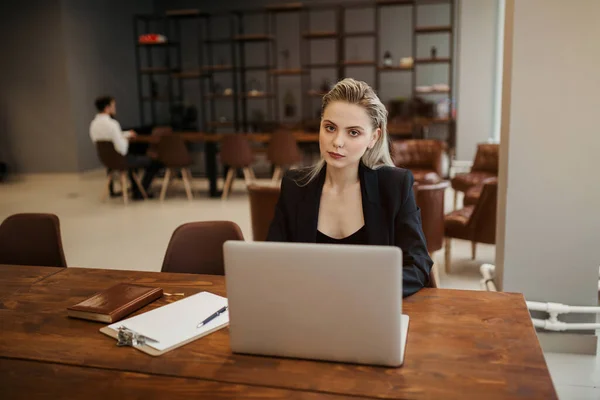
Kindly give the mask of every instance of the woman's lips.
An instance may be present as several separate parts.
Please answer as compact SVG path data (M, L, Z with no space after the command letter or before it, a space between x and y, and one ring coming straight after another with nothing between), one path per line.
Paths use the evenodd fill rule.
M335 159L340 159L346 157L338 153L332 152L328 152L329 156Z

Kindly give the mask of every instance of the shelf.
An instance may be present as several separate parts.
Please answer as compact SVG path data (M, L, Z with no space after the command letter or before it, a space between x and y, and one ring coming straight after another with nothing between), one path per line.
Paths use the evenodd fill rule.
M140 47L163 47L172 46L176 46L179 44L176 42L164 42L162 43L137 43L137 46Z
M348 38L370 37L376 37L377 33L373 31L371 32L347 32L342 35L343 37Z
M270 74L278 76L286 76L301 75L305 73L306 73L306 71L302 69L275 69L270 71Z
M246 66L244 69L244 70L249 71L258 71L269 70L269 71L273 69L273 66Z
M190 79L206 77L209 76L201 70L190 70L188 71L182 71L175 73L171 74L171 77L181 79Z
M216 93L218 94L212 93L208 93L207 96L207 98L212 99L233 99L235 95L231 94L227 95L222 93Z
M171 73L178 72L178 70L164 67L153 67L151 68L142 68L138 71L142 74L167 74Z
M207 124L212 127L232 127L234 126L234 122L232 121L220 122L222 121L209 121Z
M202 69L208 72L212 72L229 71L233 70L233 66L231 65L214 65L212 66L204 66Z
M206 17L210 14L201 12L197 9L183 9L179 10L167 10L165 14L167 17L172 18L178 18L182 19L187 18Z
M303 37L307 39L322 39L337 38L337 32L333 31L316 31L314 32L307 32L303 33Z
M415 28L415 33L418 34L439 33L448 33L452 32L452 26L432 26L430 27L419 27Z
M262 93L254 95L253 95L249 93L245 93L241 95L242 98L251 99L258 99L271 98L275 96L271 93Z
M305 66L305 68L310 69L318 69L333 68L337 68L338 66L338 64L332 63L325 63L323 64L313 64Z
M370 66L375 66L377 62L365 60L359 60L357 61L344 61L342 64L342 65L351 67Z
M215 39L210 39L204 40L204 43L211 44L226 44L231 43L234 41L230 38L217 38Z
M277 12L281 13L286 12L298 11L303 9L303 4L299 2L297 3L280 4L267 6L264 8L268 11L273 12Z
M378 69L380 71L412 71L413 69L412 65L408 67L404 66L379 66Z
M452 59L448 58L436 58L434 59L416 59L415 62L417 64L427 64L446 63L450 63Z
M450 93L450 89L446 90L434 90L427 92L420 92L415 90L415 94L418 95L429 95L442 94L446 94Z
M236 35L233 40L244 42L249 42L268 41L273 40L273 36L269 35L261 34L248 34L244 35Z
M414 5L414 1L412 0L379 0L375 3L379 6L410 6Z
M307 92L308 95L314 97L323 97L328 92L323 92L315 90L311 90Z

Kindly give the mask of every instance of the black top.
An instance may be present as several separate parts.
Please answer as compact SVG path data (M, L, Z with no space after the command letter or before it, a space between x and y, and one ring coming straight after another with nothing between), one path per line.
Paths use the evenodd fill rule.
M420 210L416 205L412 187L414 182L413 174L408 170L394 167L382 167L375 170L369 168L360 163L359 175L366 235L366 243L370 245L391 245L401 247L403 254L403 295L407 296L415 293L423 287L429 285L429 275L433 263L428 253L422 228ZM267 241L317 243L318 218L321 196L326 174L326 165L316 178L304 186L300 186L296 181L302 177L302 171L290 170L284 176L281 187L281 192L267 238Z
M365 224L360 229L349 236L341 239L332 238L326 235L319 231L317 231L316 243L331 244L348 244L361 245L368 244Z

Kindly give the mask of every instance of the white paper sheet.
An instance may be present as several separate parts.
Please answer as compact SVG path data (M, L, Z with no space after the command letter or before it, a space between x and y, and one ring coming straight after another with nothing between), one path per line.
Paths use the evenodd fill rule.
M228 310L207 324L197 328L198 324L215 312L228 304L226 298L207 292L202 292L162 307L110 325L111 329L117 330L121 325L136 333L158 341L158 343L147 341L146 344L160 351L168 349L178 344L195 337L201 337L208 332L220 326L225 327L229 321Z

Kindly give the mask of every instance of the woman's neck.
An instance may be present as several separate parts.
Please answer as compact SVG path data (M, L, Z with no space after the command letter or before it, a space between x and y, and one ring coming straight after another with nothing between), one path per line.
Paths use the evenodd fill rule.
M350 166L341 169L328 166L326 170L325 184L332 189L339 192L343 191L347 188L353 186L359 182L358 165L356 166Z

